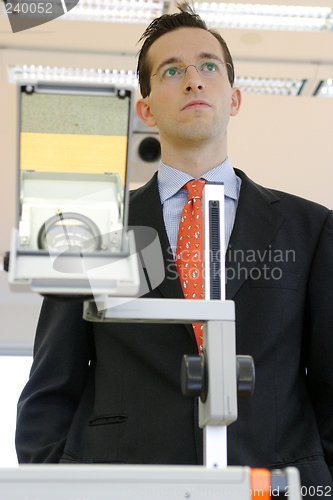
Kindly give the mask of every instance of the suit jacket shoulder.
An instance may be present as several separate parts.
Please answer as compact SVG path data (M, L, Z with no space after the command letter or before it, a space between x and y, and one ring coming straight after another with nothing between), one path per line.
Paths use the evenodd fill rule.
M282 206L302 211L307 210L315 215L326 217L331 210L323 205L318 203L293 194L272 188L265 187L251 180L245 173L238 169L235 169L236 174L241 178L242 182L241 195L242 193L242 189L254 195L258 195L271 204L281 202Z

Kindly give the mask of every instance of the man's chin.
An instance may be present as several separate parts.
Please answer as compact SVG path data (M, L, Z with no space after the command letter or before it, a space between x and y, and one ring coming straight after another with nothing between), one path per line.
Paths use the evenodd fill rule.
M205 125L201 125L201 126L194 127L186 129L186 126L182 131L181 136L183 140L199 142L204 142L211 139L212 137L213 131Z

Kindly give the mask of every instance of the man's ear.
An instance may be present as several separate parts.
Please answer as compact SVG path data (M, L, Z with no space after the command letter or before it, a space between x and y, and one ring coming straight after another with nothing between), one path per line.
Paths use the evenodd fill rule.
M136 112L138 116L145 125L149 127L153 127L156 125L156 121L154 116L153 116L149 102L148 97L144 98L140 98L136 103Z
M238 114L240 108L241 102L241 92L239 88L236 87L232 89L232 95L230 112L230 116L234 116Z

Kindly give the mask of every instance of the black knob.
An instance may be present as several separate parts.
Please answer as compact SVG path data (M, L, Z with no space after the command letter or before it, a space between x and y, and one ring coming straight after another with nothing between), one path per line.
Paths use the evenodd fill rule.
M6 251L8 252L5 252L3 259L3 267L4 271L8 272L9 270L9 264L10 256L10 252Z
M255 368L253 359L251 356L239 355L236 358L237 380L237 388L238 396L243 397L247 397L252 395L254 391L255 383Z
M205 363L205 358L203 354L198 355L184 355L182 360L181 369L181 386L182 394L189 397L201 397L202 402L205 402L207 395L207 377Z

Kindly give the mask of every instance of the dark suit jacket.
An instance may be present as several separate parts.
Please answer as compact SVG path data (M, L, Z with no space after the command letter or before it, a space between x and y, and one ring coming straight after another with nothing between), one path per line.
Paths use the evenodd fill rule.
M252 182L244 173L237 171L242 183L236 218L227 255L227 298L235 301L237 353L253 355L256 367L256 389L253 397L239 402L239 418L229 427L228 464L274 467L296 465L301 470L303 485L332 486L333 446L333 214L322 206L288 194L266 189ZM181 395L179 377L182 354L197 352L192 326L174 325L87 323L82 318L82 304L45 299L37 330L31 376L19 400L16 442L19 462L57 462L167 464L202 464L202 436L198 426L197 402ZM157 229L165 256L166 277L162 284L150 293L151 297L183 297L171 258L155 176L149 183L132 194L129 225L146 225Z

